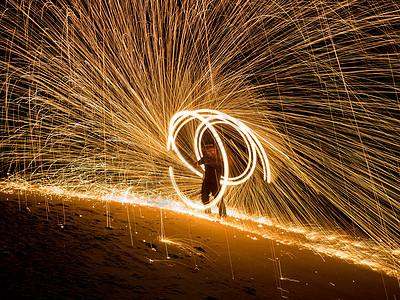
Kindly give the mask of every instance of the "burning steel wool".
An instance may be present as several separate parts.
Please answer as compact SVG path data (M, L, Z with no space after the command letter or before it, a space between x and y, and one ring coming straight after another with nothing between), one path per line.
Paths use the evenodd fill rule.
M1 139L0 163L4 184L87 195L122 201L124 195L162 202L173 210L181 206L175 187L186 203L185 212L195 214L202 173L190 166L201 153L200 140L211 131L224 157L223 188L211 205L223 194L231 217L261 219L277 228L291 228L290 243L304 245L312 249L375 267L397 277L400 266L399 218L400 132L399 114L400 46L400 11L397 1L368 1L364 0L334 1L259 1L255 0L221 1L140 0L136 1L71 1L11 0L1 5L0 23ZM360 258L359 244L369 251ZM278 229L270 237L280 239ZM376 257L372 264L366 257Z

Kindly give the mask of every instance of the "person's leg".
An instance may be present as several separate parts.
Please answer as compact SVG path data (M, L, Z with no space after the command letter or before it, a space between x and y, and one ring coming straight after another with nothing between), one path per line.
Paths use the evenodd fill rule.
M226 207L223 198L219 201L218 206L219 212L219 216L221 217L226 217ZM220 190L220 185L217 183L215 183L212 187L211 193L215 198L217 196Z
M203 182L202 187L201 193L201 197L203 205L205 205L209 204L209 202L210 186L205 182ZM205 213L209 214L211 213L211 209L209 208L205 210Z
M223 198L222 198L219 203L219 207L218 205L219 211L219 216L221 217L225 217L227 216L226 212L226 208Z

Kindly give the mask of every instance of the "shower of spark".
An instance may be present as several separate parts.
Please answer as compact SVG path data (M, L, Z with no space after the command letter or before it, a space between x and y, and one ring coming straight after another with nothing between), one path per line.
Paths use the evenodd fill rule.
M58 188L78 193L95 192L99 195L111 195L131 191L151 198L176 199L168 168L173 165L176 181L185 194L193 195L200 190L201 179L193 174L175 152L166 150L170 120L180 111L215 110L242 121L258 138L273 171L269 184L265 181L259 164L251 177L240 185L229 186L224 195L228 206L246 216L250 214L268 219L281 226L328 233L346 234L352 239L366 239L386 255L394 270L400 270L399 218L400 132L399 112L400 44L400 8L395 0L382 2L362 0L334 1L319 0L277 1L240 0L236 1L182 0L93 1L81 0L64 1L10 0L0 6L1 154L1 169L9 182L27 182L32 186ZM248 157L254 154L247 149L245 139L222 123L213 125L228 153L229 170L237 177L246 169ZM197 126L193 123L181 129L176 137L177 145L186 161L194 158L193 148L186 147L195 140Z

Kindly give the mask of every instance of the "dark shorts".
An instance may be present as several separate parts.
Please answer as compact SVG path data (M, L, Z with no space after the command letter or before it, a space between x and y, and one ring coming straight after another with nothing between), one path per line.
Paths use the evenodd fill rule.
M220 187L219 183L215 182L205 182L207 181L203 182L202 187L201 193L202 195L202 201L204 205L207 205L209 202L209 196L210 194L215 197L216 197L220 189Z

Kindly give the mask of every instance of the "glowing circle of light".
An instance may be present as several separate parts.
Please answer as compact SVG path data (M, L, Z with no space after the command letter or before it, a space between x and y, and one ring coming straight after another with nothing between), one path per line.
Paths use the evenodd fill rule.
M261 144L256 135L249 127L239 120L219 111L206 109L191 111L181 111L175 114L171 119L169 126L169 132L167 144L168 151L172 150L191 171L200 177L204 175L195 168L183 157L176 145L176 138L180 130L189 122L197 119L200 123L196 130L193 143L194 152L198 161L202 155L200 144L204 133L208 128L213 136L220 150L223 162L223 172L221 180L221 187L219 193L209 204L205 205L196 203L187 198L180 190L176 182L172 166L169 167L170 178L175 190L184 203L190 207L197 209L207 209L217 204L222 198L228 185L238 185L243 183L250 178L256 167L257 157L259 157L263 169L264 179L269 183L271 180L271 173L268 159L264 149ZM232 127L239 133L244 140L248 151L248 161L245 170L239 175L235 177L229 177L229 170L228 159L223 142L214 127L217 124L224 124ZM204 171L204 166L201 166Z

